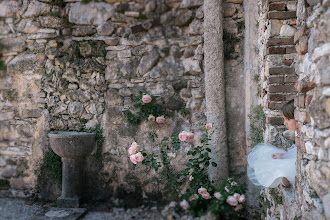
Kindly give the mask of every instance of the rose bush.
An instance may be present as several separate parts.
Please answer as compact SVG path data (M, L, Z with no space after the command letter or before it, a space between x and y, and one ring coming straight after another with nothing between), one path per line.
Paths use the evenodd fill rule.
M187 153L188 160L185 169L175 173L171 165L168 155L173 155L172 150L180 150L180 141L190 143L194 141L195 137L194 133L185 131L172 134L171 137L165 137L157 144L158 146L160 155L153 153L148 154L146 150L138 149L139 145L134 141L128 149L129 157L132 163L137 164L142 163L143 165L150 166L157 171L160 170L164 180L166 180L166 188L171 198L180 201L179 203L183 210L189 210L195 216L202 216L209 210L215 213L218 213L226 219L234 219L238 217L245 206L245 201L246 183L241 184L230 178L225 181L221 186L214 186L207 176L207 168L210 166L217 167L216 163L212 161L208 154L212 151L208 146L212 135L215 129L211 123L204 123L202 126L204 133L200 138L200 145L192 147ZM142 95L140 92L139 100L136 101L136 107L140 108L139 115L148 120L152 131L149 136L155 144L158 136L154 126L155 122L162 125L165 121L165 117L161 113L161 107L155 104L155 100L149 95Z

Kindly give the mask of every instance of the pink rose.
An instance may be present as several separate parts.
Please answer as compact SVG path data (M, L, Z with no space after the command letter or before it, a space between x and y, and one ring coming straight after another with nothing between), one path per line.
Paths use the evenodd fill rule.
M184 200L180 202L180 206L185 210L189 209L189 207L190 207L188 202L185 200Z
M202 195L206 193L208 193L206 188L201 187L198 189L198 193Z
M220 192L215 192L214 195L214 197L218 199L219 201L221 197L222 196Z
M193 141L194 137L194 134L193 133L189 133L188 132L186 141L189 142Z
M202 194L202 197L205 199L211 199L211 197L209 193L207 192L204 194Z
M162 116L160 116L156 118L156 122L160 124L161 124L165 122L165 118Z
M138 146L136 142L134 142L130 145L132 146L128 149L129 154L131 155L136 153L136 150L139 145Z
M209 130L210 129L212 128L212 124L211 123L207 123L205 126L205 128Z
M245 199L245 195L241 195L238 200L240 204L241 203L244 203L246 198Z
M238 205L238 202L234 196L228 196L227 200L226 201L229 205L234 206Z
M149 95L143 95L142 99L143 103L150 103L152 100L151 96Z
M242 208L243 210L243 206L240 204L238 205L234 208L234 212L235 210L236 212L241 210Z
M237 193L234 193L233 197L234 196L236 200L239 200L240 196L241 195Z
M134 154L130 156L131 163L132 161L135 165L136 164L143 161L144 159L143 155L139 152L139 153Z
M148 120L149 121L155 121L155 116L151 115L149 115Z
M189 197L189 201L197 200L199 197L197 194L195 194Z
M179 136L180 141L186 141L187 137L187 135L188 133L184 131L180 133Z

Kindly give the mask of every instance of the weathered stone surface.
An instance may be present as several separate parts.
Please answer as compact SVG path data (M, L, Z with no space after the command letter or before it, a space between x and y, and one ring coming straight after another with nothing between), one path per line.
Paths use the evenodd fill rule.
M137 68L137 73L141 75L143 75L149 71L150 71L153 66L157 63L159 58L159 54L157 50L158 49L153 49L149 54L143 57L142 58L138 67Z
M188 58L184 60L183 59L182 63L186 72L190 72L189 73L194 75L195 74L201 74L202 72L201 66L200 65L200 61L196 60L193 60L192 58Z
M271 27L270 25L271 31L271 36L275 36L280 34L281 27L283 26L283 22L278 20L272 20L270 21Z
M224 10L223 8L224 16L225 17L231 17L235 14L237 9L236 8L235 4L230 3L226 3L225 5L224 3Z
M42 113L42 109L23 109L22 114L23 117L26 118L36 118L40 117Z
M326 57L322 57L317 63L315 78L316 83L320 85L330 85L330 77L329 73L330 71L329 58L325 56Z
M182 53L181 54L181 49L180 47L176 45L172 45L170 49L170 55L174 57L180 57Z
M203 22L199 20L196 19L192 21L189 26L189 34L194 35L204 34L203 33Z
M81 102L73 102L69 104L68 109L69 114L73 117L80 117L84 110L84 108Z
M177 60L173 57L166 57L163 61L158 63L157 67L161 70L162 73L166 73L168 75L172 75L177 77L181 77L184 73L184 68L182 64L183 63L178 60Z
M97 33L100 35L106 36L110 35L114 32L114 28L113 24L109 23L103 23L97 27Z
M17 30L23 33L31 34L35 34L38 33L39 30L41 25L40 24L39 22L33 19L22 19L17 25Z
M315 162L316 161L311 161L307 164L306 169L307 178L308 182L312 188L316 191L319 196L321 197L328 193L328 181L321 173L320 168L320 164Z
M7 68L8 73L13 73L13 74L17 73L21 73L24 71L33 70L35 66L36 59L36 55L34 54L23 53L17 56L12 60L8 63Z
M2 112L4 113L0 113L0 121L4 121L13 119L15 115L14 112Z
M173 23L174 25L179 26L183 26L189 24L192 18L192 11L191 11L187 9L181 9L183 10L178 10L177 14Z
M90 42L84 42L80 44L79 47L80 54L84 57L90 56L92 53L92 46L88 43Z
M51 16L40 16L39 19L42 27L49 28L60 28L64 26L65 24L65 20L59 17Z
M96 33L96 29L92 26L80 26L76 27L72 32L72 35L75 36L81 36L92 35Z
M17 1L2 1L0 4L0 17L15 17L15 15L19 12L21 4L21 2Z
M296 32L296 29L293 27L289 25L283 25L281 28L280 32L280 36L285 37L287 37L294 36Z
M198 7L202 5L203 5L203 1L199 0L183 0L180 5L180 8L193 8Z
M151 12L155 10L156 8L156 1L154 0L149 0L145 7L145 11L147 12Z
M0 176L4 178L9 178L13 176L15 174L16 170L16 166L7 166L0 172Z
M309 106L309 113L310 115L313 119L319 129L323 129L329 127L330 125L330 120L328 120L330 116L327 112L327 103L328 97L322 95L321 91L319 90L318 90L314 93L313 98Z
M51 8L51 5L43 3L43 2L36 1L32 1L28 6L27 10L23 15L23 17L36 17L47 13L50 12Z
M315 49L312 55L312 60L313 62L317 62L317 61L322 58L321 57L330 55L330 43L326 43L319 47L315 48Z
M2 53L17 52L23 52L26 46L25 45L25 40L27 40L23 37L18 37L20 38L10 38L2 39L1 38L0 43L5 46L3 46Z
M69 21L72 23L79 24L92 25L99 25L105 22L114 15L114 8L109 4L102 2L91 2L93 3L86 4L76 3L72 4L69 13Z

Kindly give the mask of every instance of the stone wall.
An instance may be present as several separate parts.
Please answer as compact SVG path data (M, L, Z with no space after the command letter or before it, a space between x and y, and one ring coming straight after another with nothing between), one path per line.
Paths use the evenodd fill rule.
M261 77L261 93L266 119L265 141L280 147L290 146L293 135L283 127L279 110L283 104L294 98L296 107L295 114L297 133L295 137L295 144L297 148L297 174L295 185L288 189L281 187L273 189L264 189L261 193L261 199L265 209L265 217L269 219L276 217L283 219L329 219L329 191L330 187L328 142L329 136L329 82L330 78L329 71L329 35L327 31L329 27L329 1L282 1L272 0L267 3L260 2L261 11L260 16L264 17L265 25L260 33L260 40L263 46L260 57L262 66Z
M50 130L77 130L92 128L99 124L103 130L104 140L101 160L92 156L88 157L86 162L87 178L87 197L95 199L131 193L147 196L163 192L162 180L154 171L143 166L136 166L129 161L127 149L134 140L149 152L157 151L149 137L150 128L146 120L137 126L128 123L123 112L128 109L134 112L134 101L139 92L155 95L158 103L164 106L165 124L154 124L160 138L182 130L192 130L198 138L201 134L202 122L206 122L205 111L205 100L203 34L203 1L193 0L152 0L146 1L108 0L103 2L57 1L51 2L42 1L4 1L0 3L0 43L4 46L2 53L6 68L1 71L0 92L0 177L8 195L19 196L27 196L36 193L49 198L56 198L60 191L59 185L48 180L47 170L41 169L44 155L50 148L47 135ZM243 10L242 1L234 1L228 0L225 4L224 23L227 39L227 47L225 68L227 84L227 116L233 119L228 125L230 137L229 143L232 173L237 177L245 172L245 162L236 155L242 156L245 138L243 121L244 115L243 107L242 68ZM186 153L193 145L181 145L181 151L171 157L171 162L181 169L185 163ZM182 114L182 108L190 112L186 115Z

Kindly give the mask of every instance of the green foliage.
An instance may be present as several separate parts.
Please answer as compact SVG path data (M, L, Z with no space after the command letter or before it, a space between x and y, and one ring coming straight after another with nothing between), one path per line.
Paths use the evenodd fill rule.
M185 105L183 105L180 110L180 114L183 116L185 116L189 114L189 110L187 110Z
M135 98L134 107L139 110L136 114L133 114L130 110L126 110L125 109L124 114L126 118L129 123L137 125L138 124L143 120L141 119L147 119L149 116L150 115L157 117L162 115L162 106L157 104L156 101L155 97L151 95L152 101L149 103L143 103L142 101L143 93L140 91L138 96Z
M62 7L62 8L66 6L66 2L63 0L52 0L51 4L57 6Z
M52 149L48 149L50 150L45 153L42 166L49 171L52 176L59 181L61 181L62 175L62 166L61 157L54 153Z
M263 194L259 196L259 203L262 209L259 211L262 213L266 212L267 208L271 208L271 203Z
M314 191L313 191L309 193L309 196L312 198L319 198L318 194Z
M293 220L298 220L298 217L296 215Z
M269 193L272 197L274 200L276 204L282 204L282 196L280 196L278 190L275 188L271 188L269 191Z
M6 68L6 64L2 61L0 59L0 70L4 70Z
M47 15L50 16L56 17L60 17L60 12L56 11L54 12L48 12Z
M142 19L147 19L147 16L141 12L139 14L139 18Z
M224 53L224 59L227 60L231 59L232 57L232 55L235 51L235 44L239 42L240 40L239 38L235 37L236 36L228 32L224 31L223 34Z
M250 127L251 137L249 137L250 142L251 140L251 145L254 146L258 144L263 142L263 134L265 130L265 121L266 117L262 107L260 104L253 109L252 113L248 115L248 116L250 120Z
M103 132L99 124L98 124L93 128L88 129L84 129L80 130L83 132L94 133L97 135L95 136L96 146L97 148L95 153L92 155L97 158L101 158L102 156L102 149L104 141Z
M91 2L93 0L81 0L82 5L83 4L87 4Z

